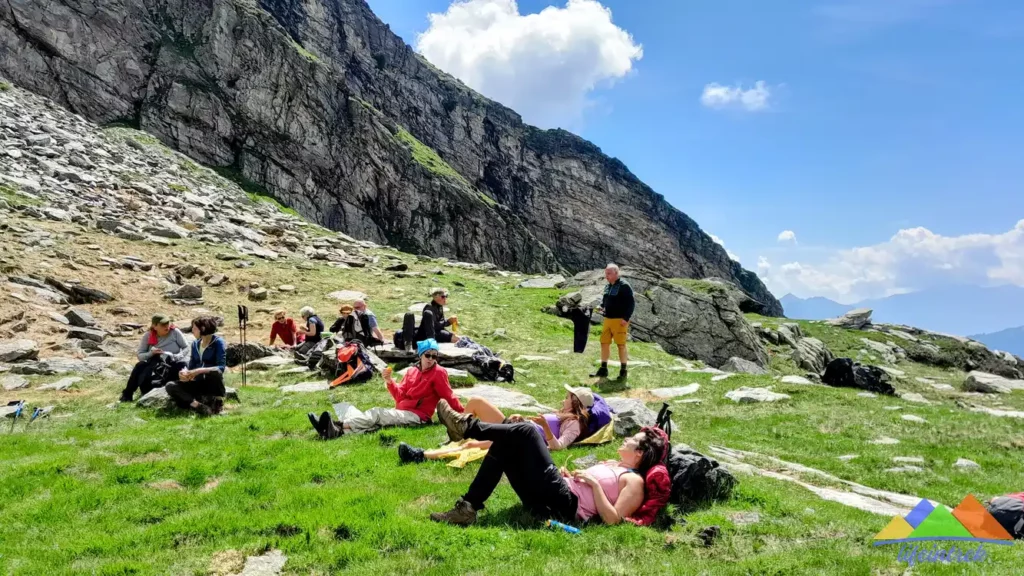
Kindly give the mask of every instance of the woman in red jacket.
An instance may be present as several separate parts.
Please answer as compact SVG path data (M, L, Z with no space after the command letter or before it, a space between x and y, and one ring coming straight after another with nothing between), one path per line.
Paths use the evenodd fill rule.
M453 410L462 413L464 408L455 396L449 383L447 371L437 363L438 345L434 339L418 342L418 362L406 373L401 384L397 384L392 377L391 367L384 369L383 376L387 387L395 402L395 408L373 408L364 413L354 408L341 415L341 421L333 421L328 412L323 412L318 420L313 413L307 414L312 424L322 438L332 439L344 434L359 434L390 426L414 426L429 422L439 401L443 398Z

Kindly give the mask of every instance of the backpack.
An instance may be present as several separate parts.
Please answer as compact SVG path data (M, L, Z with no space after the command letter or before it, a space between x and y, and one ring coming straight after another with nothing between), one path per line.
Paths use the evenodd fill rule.
M668 458L667 466L672 485L671 492L671 502L675 504L684 512L690 512L714 502L727 499L737 483L735 477L715 460L698 453L688 446L681 444L672 448Z
M411 313L405 313L403 320L403 328L395 332L393 338L393 342L395 349L401 350L414 351L416 344L416 324L415 315Z
M362 343L357 340L353 340L345 343L336 349L337 366L335 372L336 377L330 384L331 388L346 384L353 384L367 381L372 377L373 371L372 365L365 361L365 353L362 349Z
M612 421L612 414L615 412L599 394L593 392L594 400L594 405L589 409L588 420L588 429L586 433L587 438L592 435Z
M656 422L656 426L662 429L666 434L669 440L671 440L672 429L672 423L670 418L672 413L669 409L669 403L664 403L658 414Z
M986 509L1007 532L1015 539L1024 539L1024 493L1018 493L994 498L985 505Z
M329 338L325 338L315 344L308 352L304 358L297 351L296 354L300 364L306 365L311 370L316 370L318 365L323 357L325 350L334 342Z

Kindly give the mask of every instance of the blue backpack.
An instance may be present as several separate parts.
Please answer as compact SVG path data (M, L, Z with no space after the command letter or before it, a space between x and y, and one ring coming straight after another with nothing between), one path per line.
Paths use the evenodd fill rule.
M614 411L599 394L593 393L595 403L589 410L587 438L611 422Z

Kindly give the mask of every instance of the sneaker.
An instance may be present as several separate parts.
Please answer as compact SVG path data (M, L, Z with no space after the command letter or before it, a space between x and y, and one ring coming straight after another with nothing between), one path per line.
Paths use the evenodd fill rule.
M398 447L399 461L406 464L413 463L417 464L425 461L424 450L422 449L413 447L404 442L401 442Z
M119 402L125 403L126 402L132 402L133 400L133 395L129 394L122 393L119 399Z
M439 420L447 429L449 438L452 442L463 440L471 422L472 416L468 414L461 414L452 409L446 400L441 399L437 405L436 412Z
M430 517L432 521L446 523L454 525L467 526L475 523L477 517L477 513L469 503L460 498L457 502L452 510L442 513L432 513Z
M627 370L625 367L621 368L620 369L619 374L617 380L620 381L625 381L627 378Z
M590 375L590 377L606 378L608 375L608 371L607 366L602 365L596 372Z

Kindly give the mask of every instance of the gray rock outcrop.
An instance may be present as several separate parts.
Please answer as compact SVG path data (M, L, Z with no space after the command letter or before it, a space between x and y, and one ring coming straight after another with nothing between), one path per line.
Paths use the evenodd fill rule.
M17 339L13 340L0 340L0 362L15 362L34 359L38 356L39 352L37 343L31 340L25 339Z
M862 329L871 324L871 319L872 309L860 308L848 312L837 318L826 320L830 325L843 328L854 329Z
M768 314L782 315L782 307L755 274L742 268L693 221L596 146L564 130L541 130L524 124L517 113L483 97L427 63L371 12L364 0L158 2L154 0L112 0L84 9L74 0L11 2L0 8L0 74L96 122L128 121L203 164L219 167L257 185L313 221L359 238L422 254L451 256L528 272L581 271L615 261L686 278L722 277L738 286ZM52 176L74 184L89 182L88 160L53 166ZM163 227L149 231L124 227L117 235L168 242L152 234L184 236L179 229ZM250 252L261 257L276 257L276 253L257 247ZM31 134L41 145L60 136Z
M966 378L963 385L963 390L968 392L997 393L1006 394L1011 393L1015 390L1024 390L1024 380L1011 380L996 375L978 371L971 371Z
M674 284L650 271L622 268L621 277L630 283L633 289L636 305L630 326L630 333L634 339L659 344L666 352L687 358L700 360L712 366L720 366L734 356L762 366L767 365L767 354L753 328L740 311L735 301L723 290L712 290L707 293L699 292ZM559 299L553 311L566 316L573 307L592 308L600 305L606 280L601 269L577 274L568 285L581 289ZM603 322L603 317L595 311L590 321L597 323Z
M827 348L823 342L815 338L800 338L796 343L792 355L794 362L800 367L816 374L820 374L824 372L826 367L834 358L832 352Z
M657 422L657 414L652 410L641 400L632 398L614 397L604 398L615 413L614 418L614 433L619 436L627 436L635 434L644 426L655 426Z
M761 366L755 363L745 359L737 357L732 357L719 367L723 372L759 375L769 374L767 370Z

